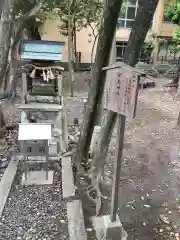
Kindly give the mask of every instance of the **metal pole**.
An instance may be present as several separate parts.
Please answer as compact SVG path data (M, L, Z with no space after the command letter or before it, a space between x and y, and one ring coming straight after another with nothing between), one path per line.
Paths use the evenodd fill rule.
M116 147L117 146L116 152L116 156L115 160L116 160L114 168L113 184L112 193L111 205L110 218L112 222L116 221L116 216L118 209L118 203L119 187L120 177L122 161L123 143L124 139L125 123L126 117L122 115L119 115L117 120L118 122L117 141Z

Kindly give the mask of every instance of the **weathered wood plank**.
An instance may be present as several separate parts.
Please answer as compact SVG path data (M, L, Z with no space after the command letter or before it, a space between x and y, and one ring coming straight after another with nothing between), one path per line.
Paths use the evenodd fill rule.
M80 200L76 200L72 202L67 202L67 212L68 222L69 236L69 240L87 240L87 236L84 223L84 218L83 214L82 205Z
M57 104L53 104L37 103L33 103L29 104L20 104L18 107L18 109L27 110L31 110L44 111L49 112L47 111L53 112L55 111L56 112L60 111L62 108L62 106Z
M0 217L1 217L3 212L6 201L8 197L8 195L10 191L13 181L17 171L17 167L19 160L17 157L15 160L13 156L9 164L4 173L3 177L0 182Z
M128 69L126 70L130 70L140 74L144 74L144 71L137 68L134 68L130 66L125 63L121 62L117 62L116 64L105 67L103 67L103 71L106 70L108 70L122 67Z

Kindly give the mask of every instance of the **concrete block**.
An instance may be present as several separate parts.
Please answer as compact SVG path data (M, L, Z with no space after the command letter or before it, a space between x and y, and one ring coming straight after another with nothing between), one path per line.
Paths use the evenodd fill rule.
M71 158L62 158L62 162L61 160L62 166L62 182L63 198L65 199L75 196L75 190L73 174L72 169Z
M57 144L58 146L57 140L56 142L53 138L53 140L50 140L49 143L49 156L57 156L58 152L58 148Z
M38 111L53 112L60 112L58 111L62 110L62 106L58 104L54 104L42 103L29 103L27 104L21 104L18 106L18 110L19 109L26 111Z
M94 228L96 232L96 236L98 240L126 240L127 238L127 234L125 230L123 229L122 224L118 216L115 222L111 222L110 217L110 215L103 215L105 216L97 217L93 217L91 218L93 227Z
M85 229L83 212L82 207L81 201L79 200L74 200L76 201L68 202L67 203L67 212L68 222L69 236L69 240L87 240L87 234Z
M25 173L23 173L21 183L21 185L48 185L53 183L53 171L48 171L48 179L46 179L46 171L40 170L42 171L28 171L28 176L26 180L25 177Z
M6 169L0 182L0 218L1 218L6 202L9 193L15 176L16 174L19 161L19 159L13 156L7 168Z
M46 158L45 156L29 156L28 159L28 163L47 163ZM57 156L53 157L55 156L51 156L49 157L48 158L48 162L59 161L60 161L60 157Z

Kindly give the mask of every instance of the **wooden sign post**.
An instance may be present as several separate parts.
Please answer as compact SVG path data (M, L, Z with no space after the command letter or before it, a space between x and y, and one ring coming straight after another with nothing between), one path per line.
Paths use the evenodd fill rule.
M117 145L116 154L116 159L114 169L113 183L111 205L110 218L112 222L116 222L116 216L118 209L118 205L119 185L121 169L122 161L123 144L124 138L125 125L126 117L131 119L135 117L138 93L138 89L140 78L139 74L131 67L122 63L123 64L102 68L107 71L106 77L105 96L105 108L118 114L118 123L117 140L116 147Z

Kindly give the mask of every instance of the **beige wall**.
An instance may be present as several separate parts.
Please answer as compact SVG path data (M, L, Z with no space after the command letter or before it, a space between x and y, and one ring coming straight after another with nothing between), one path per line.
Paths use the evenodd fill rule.
M42 40L59 41L63 41L65 42L65 46L63 47L62 60L63 61L65 62L68 61L68 52L67 37L66 37L61 34L60 34L58 26L59 25L59 21L57 21L47 20L43 26L41 28ZM89 27L90 28L85 28L83 29L79 32L77 32L77 52L81 52L81 62L91 62L91 52L94 40L94 37L93 37L91 28Z
M117 41L128 41L131 30L132 29L121 28L117 30L116 33L116 37Z
M175 30L177 26L175 24L163 23L162 23L159 35L160 36L166 37L167 36L172 36L172 35Z
M169 23L164 23L163 21L164 9L164 5L168 3L168 0L159 0L159 2L154 16L154 20L153 24L152 29L157 36L168 37L172 37L172 35L177 25Z
M65 46L63 47L62 60L63 61L68 61L68 54L67 37L63 36L59 31L58 24L59 26L59 21L57 21L47 20L40 30L42 35L42 40L57 41L63 41L65 42ZM94 38L92 33L92 29L89 27L90 28L86 28L82 29L80 32L77 32L77 52L81 52L81 62L91 62L91 52L93 44ZM122 28L116 32L116 35L117 41L128 41L129 36L130 32L130 29L126 29ZM96 40L96 44L97 46L97 42Z
M42 40L63 41L67 44L63 47L62 60L66 62L68 58L67 37L62 36L59 31L58 24L59 26L59 21L55 21L49 20L45 22L45 23L41 28L42 36ZM81 62L90 62L91 60L91 52L93 44L94 37L93 37L91 28L85 28L78 32L77 33L77 52L81 52ZM164 36L162 37L168 36L172 36L172 34L175 28L175 25L171 24L163 23L164 2L168 0L159 0L159 1L154 17L154 19L152 27L153 32L158 36ZM116 33L116 37L117 41L128 41L131 29L119 28Z
M152 28L153 32L157 35L159 35L162 25L164 12L164 0L159 0L158 5L156 9L156 11L154 15L153 23Z

